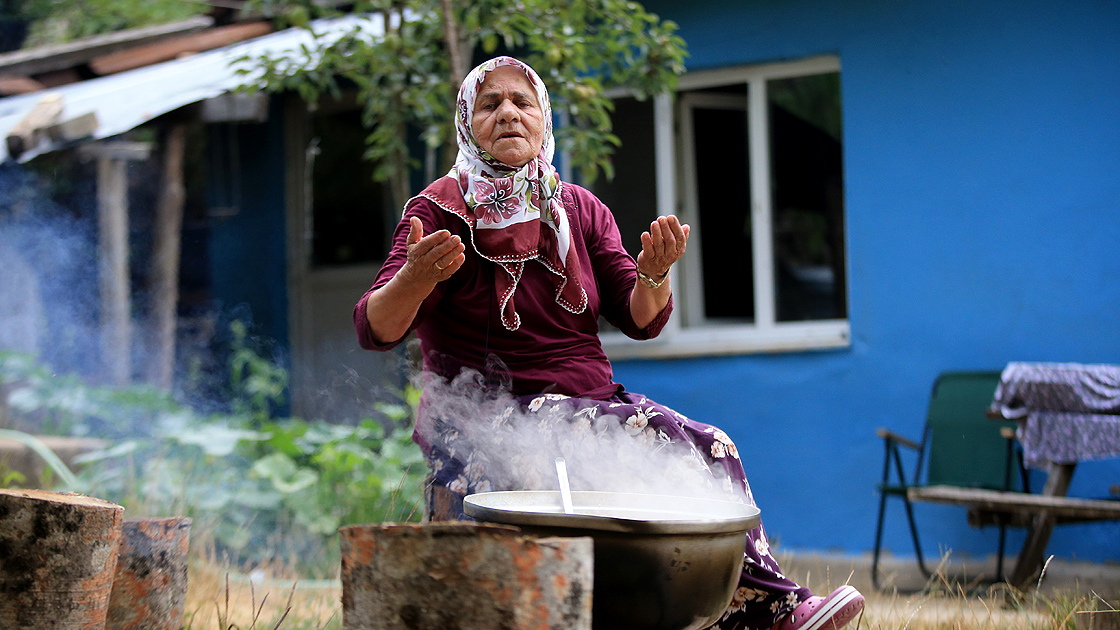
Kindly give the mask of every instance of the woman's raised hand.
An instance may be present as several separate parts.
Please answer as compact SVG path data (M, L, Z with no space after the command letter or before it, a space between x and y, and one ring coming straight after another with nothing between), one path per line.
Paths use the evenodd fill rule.
M465 260L465 246L459 236L450 234L448 230L440 230L426 236L423 232L423 226L419 218L412 216L410 220L410 230L407 239L407 261L399 273L405 274L407 280L418 283L434 284L447 279L461 267Z
M689 225L681 223L675 215L661 216L650 224L650 230L641 234L642 249L637 258L638 269L655 280L665 276L673 264L682 257L685 252L690 229Z

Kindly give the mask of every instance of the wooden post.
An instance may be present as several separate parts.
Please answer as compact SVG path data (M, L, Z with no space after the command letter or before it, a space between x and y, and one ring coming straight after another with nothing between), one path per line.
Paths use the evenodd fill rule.
M591 538L527 538L514 527L468 523L444 523L428 525L363 525L341 528L343 630L494 630L591 630L592 544Z
M1043 565L1043 556L1056 522L1055 516L1046 510L1040 510L1033 518L1012 574L1008 581L1014 587L1025 590L1033 586L1032 582L1041 572ZM1048 476L1042 492L1043 496L1064 497L1068 491L1075 465L1050 463Z
M179 273L184 196L183 161L185 138L185 125L176 122L168 128L163 141L161 186L157 203L153 241L152 282L152 314L156 338L153 359L150 363L149 381L165 390L171 389L175 356Z
M99 269L101 301L102 351L108 382L117 385L126 385L131 379L131 307L129 273L128 214L128 189L127 160L146 159L149 151L148 144L113 142L92 145L83 151L97 159L99 230Z
M124 521L118 560L108 608L105 630L182 630L187 588L190 519L185 517L164 518L132 518Z
M97 163L99 222L99 280L102 303L102 348L110 383L117 385L127 384L131 377L131 317L129 271L127 161L102 155Z
M123 523L123 507L105 501L71 493L0 489L0 628L26 630L100 630L104 627Z

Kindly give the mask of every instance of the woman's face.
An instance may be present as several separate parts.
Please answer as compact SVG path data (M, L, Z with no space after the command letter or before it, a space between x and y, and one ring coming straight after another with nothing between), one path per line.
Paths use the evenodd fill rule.
M488 73L478 91L472 117L472 131L477 142L482 149L505 164L518 169L540 154L543 143L544 123L543 113L533 88L524 72L515 66L501 66Z

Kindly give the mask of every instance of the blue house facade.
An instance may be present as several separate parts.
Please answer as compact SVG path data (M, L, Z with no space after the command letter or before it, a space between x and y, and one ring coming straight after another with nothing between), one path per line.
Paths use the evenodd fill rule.
M681 3L650 0L646 9L677 23L690 51L682 92L693 75L745 72L761 66L822 59L839 73L842 138L846 327L795 349L767 348L690 356L615 361L616 379L634 391L649 392L690 416L722 426L735 439L769 531L785 548L859 553L872 547L883 446L874 433L878 426L919 438L933 380L945 370L1001 370L1009 361L1120 362L1120 7L1112 3L914 2L899 3L802 1ZM963 508L919 506L924 551L984 555L995 550L996 531L969 529ZM1047 551L1060 557L1099 561L1120 561L1120 524L1059 526ZM1075 476L1069 495L1101 498L1120 477L1120 461L1082 463ZM886 547L903 555L912 551L901 509L888 512ZM1009 550L1021 544L1021 533L1009 537Z
M771 536L785 549L863 553L873 545L883 451L876 427L919 438L932 385L938 373L951 370L1000 370L1010 361L1120 363L1120 21L1120 5L1110 2L830 2L815 0L686 3L647 0L647 9L678 24L691 54L678 93L647 101L618 97L615 126L624 143L615 156L616 181L593 186L616 213L628 247L656 213L678 212L697 228L685 259L674 271L675 315L663 338L637 346L603 333L619 383L727 431L736 442ZM261 226L285 225L287 258L271 250L252 255L288 280L257 288L259 310L286 301L289 317L267 333L290 342L293 362L362 374L367 358L354 348L348 309L372 281L376 261L320 265L304 231L309 223L304 157L315 126L304 109L290 107L268 135L284 137L286 183L253 179L277 196ZM955 556L992 554L997 532L968 528L963 508L923 505L918 513L926 553L952 548ZM1059 526L1047 551L1063 558L1120 562L1120 523ZM1101 497L1120 479L1120 460L1082 463L1069 490L1072 496ZM231 282L249 262L217 254L214 260L215 296L235 304L244 282ZM891 510L886 525L886 548L904 556L912 551L901 510ZM216 244L263 228L233 222L212 228ZM1011 533L1008 549L1021 545L1022 532Z

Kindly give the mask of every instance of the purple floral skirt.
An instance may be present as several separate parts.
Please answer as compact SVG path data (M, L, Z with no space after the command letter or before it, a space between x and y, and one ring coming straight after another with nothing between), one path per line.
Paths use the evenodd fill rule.
M700 496L755 504L736 446L721 429L692 420L637 393L621 392L607 400L578 399L554 393L511 398L477 390L468 395L443 396L426 388L415 436L425 453L431 472L432 486L440 492L428 492L427 517L433 520L471 520L463 513L462 498L475 492L558 489L554 458L564 456L572 489ZM747 544L739 585L728 610L713 627L721 630L768 629L812 594L783 575L771 551L762 525L747 533Z

